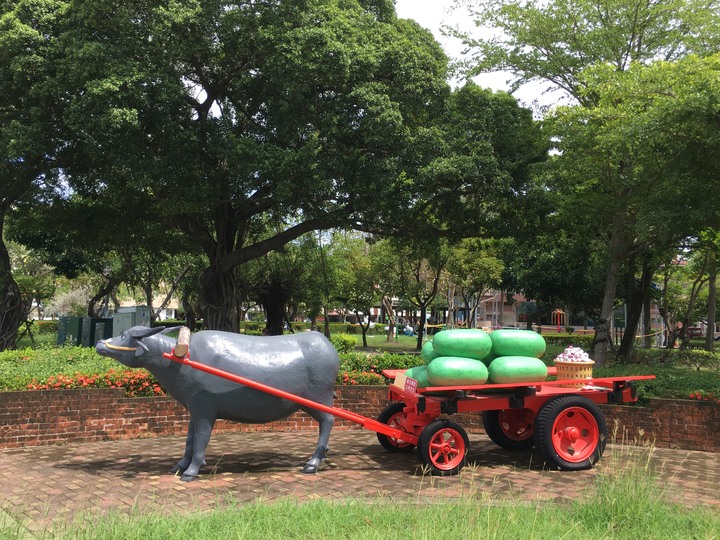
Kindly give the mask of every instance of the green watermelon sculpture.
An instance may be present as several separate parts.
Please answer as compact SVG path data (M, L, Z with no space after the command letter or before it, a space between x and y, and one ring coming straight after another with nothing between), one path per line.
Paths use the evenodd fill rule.
M526 330L499 330L489 333L479 329L455 329L438 332L432 341L426 343L420 351L424 364L410 369L404 374L418 381L419 388L431 386L468 386L488 383L509 384L517 382L541 382L547 378L547 367L539 358L544 354L546 345L543 337L535 332Z

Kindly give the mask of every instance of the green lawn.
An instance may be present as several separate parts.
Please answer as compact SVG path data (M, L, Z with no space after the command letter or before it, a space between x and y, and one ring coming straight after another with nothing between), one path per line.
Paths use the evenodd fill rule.
M394 352L416 352L417 336L408 336L402 335L396 336L393 340L387 341L386 335L367 335L367 343L369 348L381 351ZM354 335L358 347L362 347L363 343L361 334Z

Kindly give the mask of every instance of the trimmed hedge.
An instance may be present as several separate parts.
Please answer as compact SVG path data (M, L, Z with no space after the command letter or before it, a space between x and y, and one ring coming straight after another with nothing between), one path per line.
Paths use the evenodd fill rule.
M37 333L42 335L49 334L57 334L59 322L58 320L34 320L32 328L33 331L37 330Z
M348 334L355 335L363 333L360 325L349 323L329 323L331 335L336 334ZM255 332L261 333L266 323L262 321L242 321L240 324L240 333L255 335ZM294 332L299 332L308 331L312 328L310 323L296 321L290 324ZM376 323L373 327L368 329L368 335L380 335L385 334L384 325ZM318 331L322 332L324 328L323 323L318 323Z
M564 348L571 346L576 346L582 348L586 351L592 349L593 337L592 333L583 335L578 334L558 333L544 333L542 334L547 344L552 345L561 346Z

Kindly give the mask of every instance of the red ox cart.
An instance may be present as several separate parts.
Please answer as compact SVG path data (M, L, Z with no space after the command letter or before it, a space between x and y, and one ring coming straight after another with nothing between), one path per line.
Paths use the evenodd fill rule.
M589 468L600 459L606 445L608 430L604 416L597 404L637 402L638 397L634 381L654 379L654 375L564 380L503 384L417 388L417 382L405 376L403 370L385 370L384 375L393 381L388 391L390 403L375 420L340 408L330 407L192 360L187 357L178 357L173 353L163 354L165 358L252 388L346 419L375 432L381 445L390 452L410 452L416 448L421 461L433 475L456 475L466 463L469 441L466 431L449 417L459 413L481 413L485 430L490 439L504 449L521 450L535 446L548 466L565 470L580 470ZM549 367L549 374L554 375L554 369Z

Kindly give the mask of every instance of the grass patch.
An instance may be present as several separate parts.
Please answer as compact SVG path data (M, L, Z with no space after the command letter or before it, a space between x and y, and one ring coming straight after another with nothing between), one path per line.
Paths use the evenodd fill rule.
M380 540L395 539L437 539L593 538L633 539L644 538L685 539L690 538L715 538L720 532L720 515L705 508L690 509L666 503L644 490L640 495L633 492L633 483L638 477L609 476L597 485L598 497L588 497L581 502L524 504L501 501L486 501L476 498L438 502L430 504L420 502L402 503L386 499L337 502L322 500L304 503L286 500L270 504L256 503L217 509L210 513L161 515L137 513L133 515L112 514L97 522L88 518L75 527L59 528L38 538L75 539L161 540L179 538L186 540L265 539L271 538ZM640 480L654 486L654 480L640 475Z

